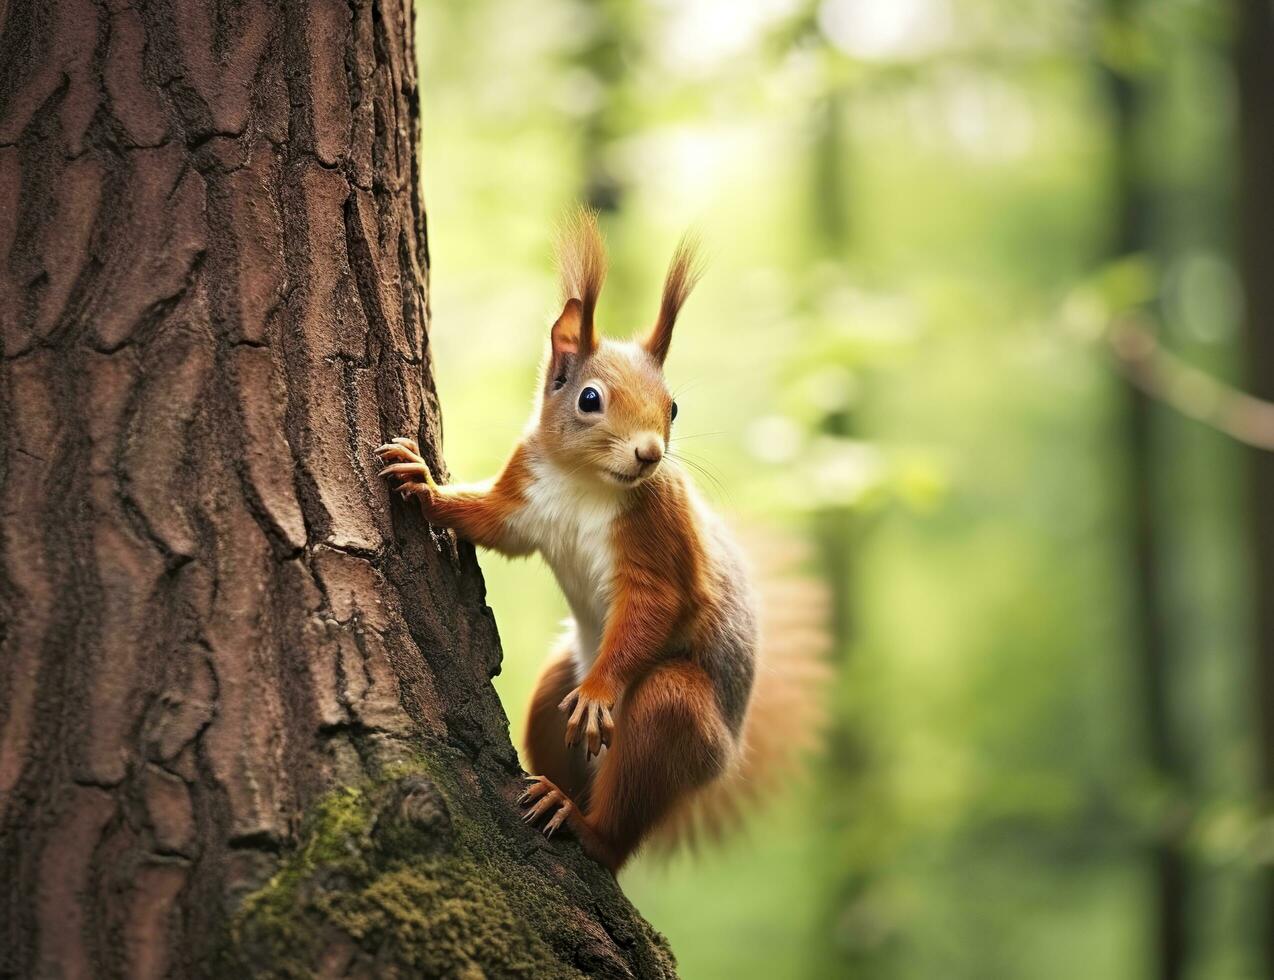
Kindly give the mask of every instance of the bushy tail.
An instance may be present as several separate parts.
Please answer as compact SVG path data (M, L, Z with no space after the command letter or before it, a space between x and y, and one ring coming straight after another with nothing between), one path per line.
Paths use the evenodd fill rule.
M805 760L820 741L825 719L824 692L829 675L826 591L821 584L796 570L805 553L796 539L748 533L745 543L754 560L761 608L761 640L753 693L744 725L741 757L735 767L686 801L660 824L648 841L651 852L668 855L682 847L695 849L706 843L715 843L734 830L767 798L802 774Z

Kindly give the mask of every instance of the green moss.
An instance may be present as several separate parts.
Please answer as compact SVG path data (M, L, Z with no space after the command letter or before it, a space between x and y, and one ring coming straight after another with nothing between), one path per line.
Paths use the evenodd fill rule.
M560 968L552 951L521 917L514 913L501 886L483 876L479 867L452 859L418 867L398 867L379 875L357 894L343 896L333 906L331 920L347 933L378 948L392 942L399 962L427 976L464 975L475 967L501 976L577 976Z
M395 767L393 775L364 786L336 789L315 803L302 826L301 842L266 885L243 900L233 924L227 963L257 976L308 977L333 942L347 936L377 975L436 976L579 977L583 974L565 965L545 937L560 936L563 926L545 906L542 882L464 846L472 831L454 835L445 799L436 785L403 767Z
M318 951L321 939L309 910L317 902L322 891L343 879L358 880L371 872L364 854L373 816L367 794L359 788L339 788L318 801L302 825L302 845L284 860L282 866L265 886L245 899L233 924L232 937L235 950L252 950L251 959L277 965L276 976L306 976L308 970L288 968L290 960L303 964Z
M334 791L321 799L312 816L313 824L311 831L305 835L306 843L301 855L301 862L309 867L334 864L356 857L360 854L373 820L372 809L367 795L358 788L344 787Z

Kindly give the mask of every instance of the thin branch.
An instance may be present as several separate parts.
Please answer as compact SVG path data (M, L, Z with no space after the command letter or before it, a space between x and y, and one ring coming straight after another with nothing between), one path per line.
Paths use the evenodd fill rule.
M1124 374L1143 391L1188 417L1207 425L1247 446L1274 452L1274 404L1251 395L1221 381L1188 363L1162 346L1142 315L1126 314L1115 321L1108 335L1108 341Z

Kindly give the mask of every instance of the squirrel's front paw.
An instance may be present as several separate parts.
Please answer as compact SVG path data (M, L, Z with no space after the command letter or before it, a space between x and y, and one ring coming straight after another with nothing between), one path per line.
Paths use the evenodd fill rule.
M397 490L405 498L413 494L423 494L439 489L415 442L407 438L397 437L387 444L381 446L374 452L383 461L391 461L391 464L380 471L379 476L394 477L400 481Z
M614 725L611 712L616 699L613 693L587 681L570 692L559 705L559 710L570 714L566 728L566 744L571 747L579 743L582 734L586 739L588 757L599 754L602 746L610 746L613 737Z

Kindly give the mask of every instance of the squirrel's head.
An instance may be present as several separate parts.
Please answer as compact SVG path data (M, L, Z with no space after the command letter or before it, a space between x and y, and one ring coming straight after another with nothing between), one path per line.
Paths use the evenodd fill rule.
M693 239L682 239L669 266L656 323L642 339L624 342L601 338L594 324L594 311L606 269L605 250L594 213L583 210L565 224L559 237L558 254L565 304L551 331L549 354L544 372L539 427L546 448L559 464L574 473L613 486L631 489L655 474L667 448L671 425L677 411L662 374L677 314L699 276Z

